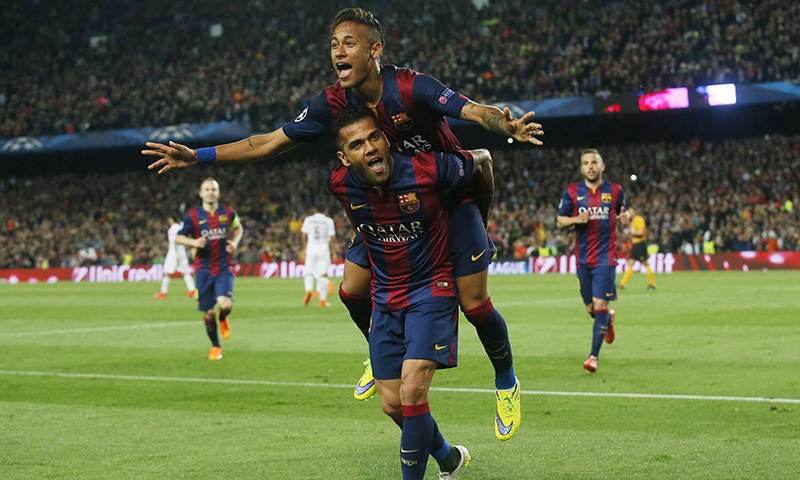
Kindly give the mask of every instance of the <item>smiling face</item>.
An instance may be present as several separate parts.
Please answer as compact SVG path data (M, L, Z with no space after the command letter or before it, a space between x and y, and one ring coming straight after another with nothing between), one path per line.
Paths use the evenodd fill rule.
M379 72L378 62L382 51L382 45L379 40L375 41L373 32L368 26L350 21L344 21L333 28L331 39L331 60L342 88L354 88L362 84L370 75Z
M340 129L338 135L339 150L337 155L343 165L352 168L361 179L372 186L381 186L387 182L391 173L393 165L393 158L391 157L388 139L385 135L376 125L373 117L364 117Z

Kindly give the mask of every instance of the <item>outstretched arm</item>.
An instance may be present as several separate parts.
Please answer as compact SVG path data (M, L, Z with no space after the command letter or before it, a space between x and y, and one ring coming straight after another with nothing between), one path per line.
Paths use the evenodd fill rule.
M223 162L238 162L267 159L279 155L301 144L288 138L281 127L271 133L255 135L239 141L222 145L195 150L181 144L170 141L168 145L152 142L146 142L146 148L141 154L159 158L148 166L149 170L158 169L159 175L175 168L185 168L200 163Z
M536 137L544 134L541 124L532 121L536 113L532 111L525 113L521 118L514 118L511 114L510 110L507 106L502 110L494 106L468 101L462 109L460 115L461 119L477 123L490 132L514 138L514 140L540 146L544 143Z

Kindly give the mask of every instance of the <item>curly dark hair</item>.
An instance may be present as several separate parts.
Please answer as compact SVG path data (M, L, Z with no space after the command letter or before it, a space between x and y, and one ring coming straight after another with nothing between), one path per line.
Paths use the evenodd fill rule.
M332 132L334 135L334 142L337 147L341 147L340 131L344 128L364 118L374 118L371 110L364 105L349 105L341 110L333 119L331 125Z

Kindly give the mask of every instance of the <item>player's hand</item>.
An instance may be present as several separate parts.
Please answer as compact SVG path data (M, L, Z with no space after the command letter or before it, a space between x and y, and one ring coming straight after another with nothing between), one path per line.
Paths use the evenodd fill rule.
M197 164L197 151L180 144L170 141L168 145L152 142L146 142L147 149L141 151L141 154L160 158L148 166L148 170L159 169L156 173L161 174L173 168L185 168Z
M532 121L535 115L533 111L528 112L518 119L513 117L509 108L505 107L503 111L504 116L504 120L514 128L514 132L512 136L518 142L530 143L537 146L543 145L543 142L535 137L545 135L541 125Z
M205 247L207 242L207 238L205 237L200 237L196 239L195 246L195 248L200 249L204 248Z
M629 224L630 220L630 215L628 210L623 206L621 209L620 213L617 217L619 221L623 226L627 226Z
M588 210L585 210L578 215L574 217L573 218L573 223L580 224L584 224L588 223L589 219L589 215Z
M226 252L229 254L234 254L236 251L238 247L235 243L231 242L227 242L226 247Z

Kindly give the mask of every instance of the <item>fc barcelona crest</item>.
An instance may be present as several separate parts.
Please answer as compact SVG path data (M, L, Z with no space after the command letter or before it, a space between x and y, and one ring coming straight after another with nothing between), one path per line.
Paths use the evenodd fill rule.
M411 129L414 125L413 121L406 112L400 112L402 113L395 114L391 116L392 123L397 130L401 131L405 131Z
M601 202L604 203L611 203L612 199L612 194L610 193L601 193Z
M228 219L227 215L223 214L221 216L220 214L219 220L220 224L226 224L228 220Z
M415 213L420 207L420 203L417 197L416 192L411 192L404 194L398 195L398 205L400 209L403 213L410 214Z

